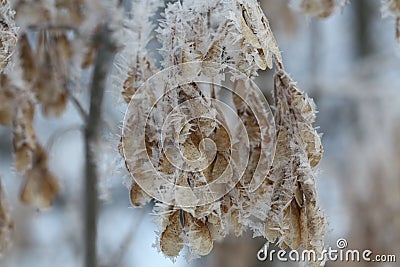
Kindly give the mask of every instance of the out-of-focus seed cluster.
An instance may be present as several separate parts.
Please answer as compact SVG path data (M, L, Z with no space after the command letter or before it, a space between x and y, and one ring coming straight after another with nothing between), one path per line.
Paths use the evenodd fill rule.
M21 194L21 200L23 203L32 205L38 207L50 207L52 200L59 190L58 182L51 172L48 170L47 155L45 151L38 145L32 159L33 164L32 168L28 169L24 175L25 179Z
M10 62L13 51L15 46L17 42L17 33L18 29L15 25L14 17L15 11L11 9L10 5L8 0L1 0L0 3L0 39L1 43L0 44L0 74L4 71Z
M95 50L95 42L89 42L90 33L96 30L96 26L101 19L103 4L93 6L91 1L77 0L69 1L14 1L15 12L11 10L8 1L1 0L1 29L0 124L13 127L14 166L17 171L23 176L24 180L20 196L21 202L40 208L45 208L50 206L59 189L58 181L48 168L47 153L36 137L33 121L38 107L46 117L58 117L62 115L66 108L69 96L73 95L72 88L77 87L74 78L81 69L92 65L94 57L90 56ZM6 65L12 60L12 71L4 72ZM19 26L18 43L15 24ZM92 11L87 16L84 11Z
M1 123L7 123L12 122L13 132L14 162L16 170L23 175L25 181L24 186L21 192L20 198L24 203L33 205L38 208L45 208L50 206L53 198L58 192L58 183L48 169L47 161L38 158L46 157L46 153L41 147L37 139L33 126L33 122L35 110L33 97L28 90L22 90L8 83L9 87L2 87L3 92L12 89L13 93L9 109L0 109L0 117L4 118L4 115L9 116L6 120L2 120ZM27 196L27 194L32 194L32 192L36 193L38 198L47 199L39 202L34 202L32 196ZM48 183L54 184L50 190L41 186ZM3 76L2 79L3 82L8 79ZM31 193L26 192L31 191Z
M350 4L350 0L291 0L290 5L293 8L299 11L305 15L310 17L314 17L320 19L325 19L332 16L336 11L344 8L348 4Z
M43 0L37 1L31 1L17 0L14 5L17 15L16 19L19 25L24 28L31 27L45 28L50 25L54 28L61 27L65 29L70 29L74 28L77 29L82 26L86 19L85 12L90 4L84 0L69 0L47 1Z
M21 65L23 69L23 76L25 80L31 86L30 90L34 93L36 100L41 104L43 112L46 116L60 116L66 108L67 100L67 95L68 71L67 64L72 58L72 47L66 35L63 31L55 30L46 31L42 29L39 34L35 47L37 47L35 52L31 47L26 34L22 35L19 42L20 48L20 55Z
M311 16L319 18L326 18L330 16L331 16L338 4L338 0L302 0L300 4L300 8L303 13L308 15Z
M47 157L46 153L38 142L33 126L33 122L35 111L35 98L30 91L20 88L18 84L12 80L9 80L7 76L3 76L1 89L5 92L10 91L10 110L5 110L5 114L9 114L10 118L1 122L12 122L13 132L14 162L16 170L24 176L24 184L21 191L20 198L23 203L32 205L38 208L45 208L50 206L54 196L59 192L58 183L51 172L48 170Z
M30 1L21 0L11 1L14 12L7 0L0 0L0 26L1 32L0 61L0 125L11 126L13 130L14 168L24 179L21 187L20 196L20 202L41 209L49 207L60 190L59 183L55 176L50 169L47 152L36 136L33 122L39 108L45 117L59 117L64 113L69 99L76 106L86 124L87 115L74 94L80 90L82 69L91 67L95 61L97 45L94 36L100 25L107 24L113 32L123 13L120 3L112 3L108 1L68 0L46 1L48 0ZM7 229L9 220L6 214L4 193L0 191L0 252L9 240ZM107 17L112 19L105 21Z
M144 82L156 69L147 50L148 40L139 46L128 46L123 55L146 55L146 57L133 57L131 62L123 61L127 56L121 56L121 64L126 80L121 83L122 94L127 103L136 92L134 105L127 106L134 111L127 113L120 151L125 158L126 167L133 177L130 189L131 202L135 206L142 206L153 199L156 203L153 210L159 229L157 245L166 256L175 257L187 246L190 258L208 254L212 250L213 242L221 240L232 230L238 237L247 229L251 229L255 236L265 236L269 242L278 242L281 247L322 249L325 226L325 221L317 201L314 170L322 155L321 141L312 124L315 118L315 108L313 102L303 93L295 87L294 83L284 71L280 52L268 22L257 1L211 1L203 2L188 0L171 4L165 8L164 17L156 31L158 40L161 44L162 68L167 69L181 64L179 74L194 77L199 70L191 65L182 64L193 61L201 61L201 74L218 84L224 84L226 76L221 74L225 69L231 76L232 85L230 96L235 114L243 123L246 131L234 137L223 124L231 124L212 99L222 99L216 87L205 87L193 81L180 86L174 90L157 86L151 87L152 82ZM231 146L244 143L248 141L249 153L241 155L240 160L247 163L240 181L222 197L203 205L193 206L180 206L155 199L135 181L142 180L142 186L154 186L161 191L167 187L166 182L153 176L153 169L169 178L177 185L192 189L212 183L224 174L230 173L237 174L238 166L230 163L234 154ZM183 157L188 160L198 160L207 150L206 138L213 140L216 148L211 164L200 171L189 172L178 168L174 157L168 157L168 146L163 148L159 134L160 126L182 103L189 103L180 111L183 115L166 122L171 128L178 127L171 136L179 143ZM258 71L273 67L274 62L278 70L275 76L275 113L276 127L261 115L265 109L259 95L254 94L253 84L241 76L229 71L229 67L240 71L247 79L256 76ZM131 28L130 36L149 36L153 29L149 15L134 23L136 28ZM265 149L277 140L275 159L264 155ZM178 128L181 118L194 118L182 128ZM147 106L154 102L157 116L150 114ZM136 143L143 137L144 148ZM156 1L148 1L145 5L154 6ZM257 187L251 190L252 183L258 183ZM209 119L199 119L205 113ZM178 191L172 200L178 201ZM137 91L142 83L144 90ZM156 101L161 90L162 97Z
M383 7L382 8L384 16L391 16L395 17L396 21L396 34L397 42L400 43L400 1L398 0L386 0L382 1L382 3Z
M13 232L14 226L12 219L10 217L9 213L9 209L4 190L3 189L2 183L0 177L0 254L2 253L9 247Z
M309 16L318 18L323 19L330 17L338 8L349 4L350 0L292 0L292 6L299 10L303 13ZM396 38L398 43L400 43L400 0L382 0L382 10L383 16L389 16L395 18L396 28Z

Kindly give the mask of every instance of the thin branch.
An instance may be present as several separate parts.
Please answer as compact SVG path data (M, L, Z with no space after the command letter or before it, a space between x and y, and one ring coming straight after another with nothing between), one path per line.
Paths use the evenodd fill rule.
M87 113L77 98L68 90L67 89L67 94L70 100L76 108L85 123L88 121L88 115Z
M139 211L135 213L135 218L130 227L128 232L122 242L120 247L119 248L111 258L110 262L109 267L116 267L121 266L121 263L125 255L128 251L128 249L135 237L137 232L139 229L140 223L142 222L146 212L148 210L144 208Z
M78 112L82 118L82 120L86 123L88 119L88 114L84 108L83 107L81 103L73 94L68 91L67 92L68 96L70 100L76 108ZM107 118L106 116L106 118L102 118L104 125L106 125L111 131L113 128L113 126Z
M101 119L101 112L104 93L106 84L106 80L109 68L112 64L115 49L111 39L110 40L111 32L107 27L103 25L99 32L94 35L94 40L98 45L94 67L90 91L90 108L85 133L86 167L85 191L84 195L85 203L85 267L97 267L97 261L96 248L97 232L98 200L96 155L95 150Z
M81 125L77 124L78 125L71 125L67 127L62 127L64 128L59 129L52 133L52 134L49 138L46 145L46 152L47 150L49 154L50 153L56 141L64 135L72 131L78 131L82 133L83 133L85 128Z

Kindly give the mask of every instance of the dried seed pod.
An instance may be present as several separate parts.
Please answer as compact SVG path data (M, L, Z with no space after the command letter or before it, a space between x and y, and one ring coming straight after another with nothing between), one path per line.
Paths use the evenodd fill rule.
M9 247L11 243L12 235L14 229L14 225L12 219L10 218L10 214L8 204L6 198L5 192L4 192L1 180L0 178L0 255Z
M213 214L209 214L211 215L207 216L207 225L211 236L213 241L222 241L223 239L227 234L227 230L225 229L221 218Z
M332 15L337 5L337 1L335 0L302 0L301 4L300 5L301 10L306 14L320 18L326 18Z
M151 197L144 192L137 183L133 182L130 192L130 198L132 205L137 206L143 206L147 204L147 203L151 201L152 197Z
M201 153L198 148L193 142L191 139L187 139L183 144L183 157L190 161L195 161L201 157Z
M47 164L47 156L45 151L37 144L32 161L32 167L25 172L24 177L24 184L21 191L20 195L20 199L22 203L36 207L42 209L50 207L52 203L54 198L59 191L59 185L57 180L54 176L49 170Z
M222 57L223 55L223 38L225 38L227 34L227 23L225 23L218 32L211 45L202 59L202 70L205 75L209 77L215 77L219 72L221 68L223 59Z
M42 104L43 113L47 116L60 116L66 108L67 103L66 78L67 73L65 68L63 68L64 60L59 58L61 54L56 52L57 48L52 41L48 40L47 35L42 30L38 43L37 55L41 60L35 83L33 89L33 91L36 95L37 100ZM45 49L46 45L50 45L50 49Z
M202 69L204 74L210 77L215 77L219 72L221 67L222 55L223 50L222 48L221 41L218 40L214 41L210 48L209 48L202 61Z
M16 100L16 105L13 118L13 142L15 163L15 167L17 171L22 172L26 171L27 169L31 168L32 158L33 151L36 149L36 138L35 133L33 128L34 106L31 98L25 93L21 93Z
M229 224L232 228L234 232L234 233L237 237L241 236L245 228L242 222L242 217L241 219L242 213L239 209L235 208L236 209L231 209L230 217L229 220Z
M72 45L65 32L61 32L57 31L52 33L52 44L54 47L55 54L57 55L59 59L58 61L62 64L72 59L74 54L73 50Z
M265 70L268 66L271 70L272 66L273 56L281 65L282 59L278 46L276 42L268 21L263 12L258 2L253 0L251 1L244 1L240 3L241 15L239 19L240 23L240 27L239 31L243 34L245 41L249 43L254 49L254 58L255 62L260 69Z
M315 177L312 170L310 166L306 164L298 162L299 168L298 170L299 174L299 182L301 189L304 194L304 200L306 213L307 229L307 240L306 247L311 249L315 249L316 253L320 254L324 246L325 226L326 223L324 215L319 206L316 187L315 181Z
M13 108L11 105L13 101L13 99L6 93L8 92L2 92L1 87L0 90L0 103L1 101L0 108L0 124L6 126L11 124L12 120L12 112Z
M210 232L206 224L200 220L193 217L190 213L183 211L183 215L184 227L186 235L187 245L192 252L197 255L205 255L209 254L212 249L213 243Z
M322 157L323 149L320 137L312 125L314 123L316 110L315 105L312 99L311 99L297 88L296 85L286 73L280 71L276 77L280 77L279 80L279 84L286 88L287 88L286 95L281 95L291 102L290 106L284 107L283 106L284 110L288 110L293 112L296 117L296 131L302 138L302 140L305 144L308 158L312 167L317 166L319 162Z
M12 122L13 113L14 107L13 108L14 102L14 94L13 94L8 81L8 77L4 74L0 74L0 124L5 125L10 125Z
M216 156L215 160L213 164L213 170L212 168L211 179L210 178L209 182L215 181L215 180L220 178L227 169L227 168L231 167L229 165L229 160L227 155L223 153L219 152L218 152ZM230 175L227 176L230 177Z
M33 82L37 74L37 66L36 62L33 57L33 52L28 40L28 38L26 34L22 34L22 35L19 40L19 49L20 53L19 53L21 64L23 71L23 78L28 82Z
M216 132L214 138L215 143L217 148L217 151L222 151L220 152L227 151L231 148L231 142L229 134L226 128L222 125L221 125L217 127Z
M166 255L172 257L178 256L184 245L184 241L183 228L180 220L180 216L181 210L174 211L169 217L168 223L165 229L162 233L160 239L160 243L161 251Z
M292 249L297 249L304 244L305 237L303 237L304 233L301 226L301 207L299 207L296 201L291 201L289 207L286 208L284 212L284 223L282 224L289 226L288 228L283 230L285 238L283 242L284 244Z
M267 154L268 147L273 147L274 135L274 125L266 118L266 114L268 114L261 100L261 96L254 93L255 91L252 85L242 80L236 80L234 86L233 101L235 105L238 115L244 123L246 131L245 135L246 135L249 141L250 148L248 160L245 172L240 182L242 186L246 187L252 191L256 189L266 177L266 173L272 163L272 157ZM246 192L240 193L248 200L253 198ZM266 199L271 198L268 196L262 196L262 199ZM249 210L257 210L250 207ZM270 203L264 203L267 205Z
M43 106L43 111L46 116L53 116L58 117L62 115L66 108L68 100L67 92L65 90L61 90L55 94L54 95L55 98L48 102Z
M288 208L294 200L294 193L298 185L297 178L291 169L293 166L293 162L288 158L286 158L287 162L287 167L281 166L275 166L272 173L275 180L271 202L271 208L267 215L265 223L265 233L268 240L272 242L275 242L277 238L284 242L288 245L291 245L289 239L297 229L289 226L299 224L295 221L293 222L289 219L297 219L295 218L286 216ZM286 228L289 230L285 232Z
M221 242L224 238L225 238L226 234L224 231L224 230L221 225L221 221L217 221L216 223L210 224L212 223L207 224L208 227L213 241Z
M131 66L127 77L124 82L122 90L122 94L126 103L130 102L131 98L142 83L152 76L153 74L157 72L156 68L152 62L146 57L139 58L138 56L136 63L132 66Z

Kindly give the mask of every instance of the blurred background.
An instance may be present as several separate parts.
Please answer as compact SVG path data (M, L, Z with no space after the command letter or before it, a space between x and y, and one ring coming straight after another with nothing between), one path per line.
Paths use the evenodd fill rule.
M308 93L316 102L319 112L316 124L323 135L324 155L319 167L318 186L321 204L327 216L329 229L326 239L327 245L336 248L337 239L346 238L349 249L369 249L376 254L395 254L400 262L400 49L395 38L395 21L391 18L382 18L380 0L354 0L327 19L321 20L308 18L290 6L287 0L261 0L262 6L269 20L283 56L286 69L298 83L298 87ZM84 146L80 129L81 121L76 110L70 103L68 109L60 119L43 118L40 113L34 121L39 141L50 149L49 166L61 181L61 191L52 208L46 211L38 211L20 204L18 198L22 178L12 168L12 129L0 126L0 172L15 224L14 243L10 250L0 258L1 267L66 267L83 266L83 227L82 216L83 202ZM128 189L124 185L127 175L123 170L117 149L120 126L124 110L116 110L117 94L111 89L106 92L105 115L108 128L103 131L103 140L98 158L101 170L100 185L101 200L98 231L98 251L100 266L109 267L140 267L147 266L162 267L201 266L218 267L289 266L288 263L258 261L256 254L265 242L260 238L252 239L250 233L239 238L232 236L217 244L208 256L188 263L182 255L174 262L166 258L154 248L156 227L152 220L151 209L138 209L131 207ZM269 98L273 84L271 72L261 73L256 82ZM329 262L325 266L363 266L367 263ZM399 263L371 263L367 266L400 266ZM79 98L84 103L88 103L88 96L82 93Z

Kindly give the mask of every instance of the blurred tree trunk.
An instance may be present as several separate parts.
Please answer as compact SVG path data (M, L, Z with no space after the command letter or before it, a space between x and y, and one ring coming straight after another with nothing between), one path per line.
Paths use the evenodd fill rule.
M352 3L355 16L354 20L355 25L354 30L355 46L354 50L357 58L364 58L376 52L376 48L373 41L373 26L374 18L379 10L379 6L369 0L354 0L350 2Z
M98 190L97 186L98 182L97 175L98 177L95 151L94 149L96 145L100 128L102 104L108 70L112 64L113 56L113 45L110 39L111 32L104 26L94 37L93 42L99 44L97 50L90 92L90 109L88 119L86 123L85 138L86 165L85 190L84 194L85 204L85 267L96 267L97 263L96 250L97 232L98 204Z

